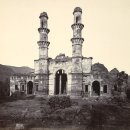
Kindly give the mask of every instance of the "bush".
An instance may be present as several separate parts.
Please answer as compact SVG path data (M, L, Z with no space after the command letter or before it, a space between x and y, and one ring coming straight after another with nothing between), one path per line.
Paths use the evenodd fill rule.
M130 88L128 88L126 92L127 98L130 99Z
M14 91L16 92L12 93L11 98L16 99L21 99L25 98L25 94L19 91Z
M112 99L111 103L116 104L120 106L121 106L125 103L127 102L126 98L125 98L122 96L114 96Z
M93 128L95 127L104 125L107 121L107 117L105 109L103 105L101 103L100 105L96 105L90 110L90 114L91 116L89 126Z
M49 98L48 104L49 104L51 108L55 109L59 109L66 108L71 106L71 100L69 96L53 96Z

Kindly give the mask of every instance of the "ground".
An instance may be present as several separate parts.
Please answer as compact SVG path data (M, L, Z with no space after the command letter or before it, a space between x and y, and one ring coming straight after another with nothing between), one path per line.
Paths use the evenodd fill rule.
M39 130L43 128L45 129L43 130L60 129L66 130L65 129L77 130L81 129L86 130L88 126L89 127L93 127L97 129L101 129L99 126L105 127L105 130L114 129L115 129L115 127L120 130L125 129L123 130L130 129L129 123L130 121L130 103L120 104L110 103L110 99L104 100L103 98L99 99L98 98L82 99L72 99L72 106L64 109L59 108L55 109L51 109L47 102L48 102L48 98L41 98L29 97L22 100L17 100L2 102L0 104L0 127L3 128L11 128L13 129L15 127L16 123L21 123L25 124L25 127L29 129L34 128L39 128Z

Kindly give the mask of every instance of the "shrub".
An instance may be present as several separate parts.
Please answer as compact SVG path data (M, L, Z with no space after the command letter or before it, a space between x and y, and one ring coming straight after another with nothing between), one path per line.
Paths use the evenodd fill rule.
M71 105L71 100L69 96L53 96L49 98L48 104L49 104L51 108L56 109L62 108L60 109L65 108L72 106Z
M25 98L25 94L20 92L21 91L14 91L16 92L12 93L11 98L16 99L24 99Z
M126 92L127 98L130 99L130 88L128 88Z
M127 102L126 98L123 97L125 96L114 96L112 99L111 103L116 104L120 106L121 106L125 103Z
M102 104L97 104L99 105L94 105L90 111L91 118L90 119L89 126L91 127L95 127L104 125L107 121L107 113L105 109L105 106Z

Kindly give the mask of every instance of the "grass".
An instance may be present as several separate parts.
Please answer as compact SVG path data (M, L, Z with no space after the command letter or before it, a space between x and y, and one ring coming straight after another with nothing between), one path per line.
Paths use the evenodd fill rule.
M31 120L39 119L41 115L41 110L40 112L41 106L40 101L39 101L35 99L28 99L24 100L17 100L10 102L5 102L0 104L0 122L5 121L7 124L4 124L6 125L8 124L10 127L10 124L21 123L19 122L26 123L26 121L30 119Z
M84 129L88 126L93 127L91 126L96 126L100 125L104 126L104 125L108 126L113 125L122 125L128 126L130 121L130 103L128 103L124 106L118 106L114 104L101 102L95 98L89 99L90 100L84 99L86 100L80 99L72 99L72 106L64 109L59 109L55 110L51 109L47 102L48 102L48 98L27 98L23 100L18 100L2 102L0 104L0 127L4 128L9 127L14 128L16 123L24 123L27 128L29 128L36 127L34 128L40 127L49 128L53 127L72 126L77 127L74 129L78 129L77 126L85 126Z

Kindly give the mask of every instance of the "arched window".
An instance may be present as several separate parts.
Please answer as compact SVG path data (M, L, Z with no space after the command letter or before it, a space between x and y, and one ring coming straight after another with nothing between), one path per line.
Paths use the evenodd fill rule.
M80 18L81 20L80 16L77 16L76 19L76 23L80 23Z
M103 88L103 92L106 93L107 93L107 85L104 85Z
M43 21L41 21L41 26L43 29Z
M117 91L117 85L115 83L114 87L114 91Z
M21 90L22 91L24 91L24 85L22 85Z
M36 91L38 91L38 85L36 85Z
M15 85L15 90L19 90L18 85Z
M76 17L76 23L78 23L78 19L80 18Z
M85 85L85 92L88 92L88 85Z

